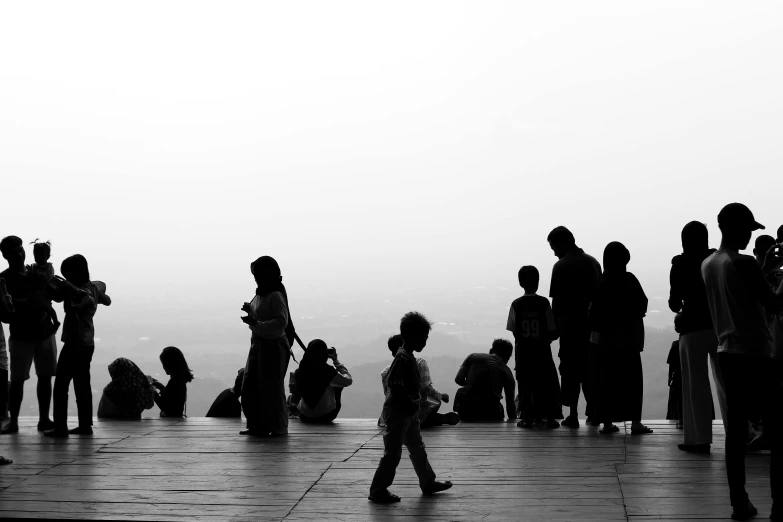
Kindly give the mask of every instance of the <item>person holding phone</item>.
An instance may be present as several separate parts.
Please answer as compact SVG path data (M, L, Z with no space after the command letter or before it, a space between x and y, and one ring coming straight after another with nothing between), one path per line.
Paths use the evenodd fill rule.
M294 375L296 393L302 397L298 404L299 417L303 423L331 423L337 416L341 408L341 395L344 388L350 386L353 381L351 376L346 367L338 360L337 351L334 347L328 348L324 340L316 339L309 343L300 365ZM333 367L328 364L329 360L333 362Z

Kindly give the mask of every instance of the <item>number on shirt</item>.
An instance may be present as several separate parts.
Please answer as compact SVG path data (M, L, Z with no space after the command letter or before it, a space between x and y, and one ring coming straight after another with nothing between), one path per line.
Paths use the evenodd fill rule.
M523 338L532 337L539 337L539 322L536 318L532 320L523 320L520 325L522 336Z

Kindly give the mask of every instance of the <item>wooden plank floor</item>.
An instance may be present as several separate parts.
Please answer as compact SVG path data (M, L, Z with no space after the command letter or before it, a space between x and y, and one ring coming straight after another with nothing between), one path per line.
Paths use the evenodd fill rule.
M64 440L51 440L35 431L36 419L26 418L19 434L0 436L0 454L13 459L15 464L0 468L0 518L66 518L120 520L181 520L185 519L287 521L322 520L350 521L519 520L646 520L727 519L730 512L723 457L724 441L721 424L715 424L716 441L710 455L685 454L676 448L682 434L668 421L647 422L656 432L645 436L630 436L630 426L615 435L599 435L594 427L522 430L512 423L468 424L431 429L424 432L430 460L439 478L454 481L454 489L432 497L422 497L405 450L392 491L403 497L402 503L382 507L367 502L368 487L382 452L382 439L374 420L341 420L330 426L306 426L293 419L289 438L255 439L237 435L242 426L239 420L196 418L177 420L156 418L139 421L97 421L94 436L74 436ZM769 454L765 452L747 456L748 490L762 517L767 517L770 507L768 476Z

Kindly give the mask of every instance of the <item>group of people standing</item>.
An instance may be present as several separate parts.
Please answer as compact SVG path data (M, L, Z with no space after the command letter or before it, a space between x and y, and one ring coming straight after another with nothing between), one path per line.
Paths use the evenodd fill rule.
M419 428L468 421L503 420L503 396L507 417L525 429L536 425L579 428L578 405L580 393L585 396L587 423L606 435L620 430L614 422L631 421L631 434L647 434L653 431L642 423L644 323L648 300L637 278L627 268L632 255L622 243L610 242L603 251L603 266L577 246L572 232L560 225L546 237L556 257L548 300L537 294L540 273L534 266L522 266L517 278L525 293L511 304L507 324L515 343L496 338L488 354L470 354L457 371L453 414L438 411L451 398L434 387L426 361L414 355L425 348L432 325L420 312L407 313L387 345L395 359L380 375L385 397L379 425L384 426L384 453L370 488L370 501L385 503L401 500L389 490L404 446L408 447L423 492L428 495L450 488L452 483L437 481L428 460ZM723 238L719 249L709 249L706 225L689 222L682 231L683 252L672 260L669 306L676 315L677 342L684 440L679 449L699 453L710 452L713 409L708 370L711 364L726 430L726 461L734 519L743 520L757 513L745 494L744 455L749 420L763 424L764 447L772 449L771 481L774 498L783 498L778 409L783 403L780 361L783 356L783 273L783 226L777 239L763 235L756 241L756 258L738 253L747 247L753 231L763 229L746 206L733 202L722 209L717 220ZM111 305L104 283L90 280L86 259L78 255L67 258L61 268L64 278L56 277L43 258L28 268L21 239L9 235L0 245L10 268L0 274L0 320L10 325L11 378L10 419L2 433L16 432L23 385L35 361L41 417L38 428L53 436L68 436L65 418L69 383L74 380L80 425L69 433L92 433L92 399L89 386L89 367L94 347L93 317L99 304ZM340 411L342 391L353 379L332 348L319 338L310 343L290 383L292 395L286 398L284 383L296 336L278 263L265 255L250 264L257 291L241 308L244 322L251 331L250 351L234 387L219 396L209 416L238 416L240 406L248 422L241 434L265 437L286 435L292 408L303 422L332 422ZM146 376L130 361L120 358L109 366L113 381L104 391L107 411L140 413L150 398L174 416L184 415L187 383L194 378L180 350L168 346L161 355L162 367L172 378L166 387ZM59 325L50 301L66 303L59 362L54 335ZM9 374L4 339L0 329L0 378ZM56 374L54 420L48 418L51 376ZM549 346L559 338L560 382ZM514 403L515 380L508 365L513 353L520 394ZM783 507L773 505L773 518L783 516ZM570 410L561 424L563 405ZM144 390L129 396L129 389Z

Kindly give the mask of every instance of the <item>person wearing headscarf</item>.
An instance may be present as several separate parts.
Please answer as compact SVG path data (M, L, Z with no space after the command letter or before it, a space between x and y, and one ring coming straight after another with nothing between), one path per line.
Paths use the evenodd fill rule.
M241 393L241 402L243 411L247 419L247 429L240 434L262 436L280 436L288 434L288 412L284 383L290 357L290 344L286 333L290 320L287 300L278 263L272 257L262 256L251 264L251 272L257 285L256 294L250 302L243 305L242 310L248 314L240 319L251 329L251 344L244 375Z
M630 253L622 243L610 242L605 249L603 259L604 271L589 311L589 317L592 331L591 342L595 345L598 359L598 390L597 417L605 426L599 431L604 434L620 431L613 422L632 421L632 434L652 433L651 429L641 423L643 395L643 378L641 356L644 344L644 327L643 320L647 311L648 300L637 278L625 269L630 260Z
M703 223L692 221L685 225L681 234L683 253L673 257L670 275L670 293L668 302L670 310L676 313L675 328L679 335L679 353L681 374L683 443L677 445L680 450L708 454L712 441L712 425L714 408L708 368L711 364L722 416L725 420L726 401L717 356L718 343L708 305L706 291L701 272L702 262L716 250L708 247L708 229Z
M295 373L295 379L297 391L301 398L298 404L298 409L301 421L307 423L328 423L333 421L337 416L341 408L341 396L343 388L351 385L353 381L351 376L347 369L338 359L336 350L328 348L325 342L319 339L315 339L309 343L299 367ZM333 360L334 368L327 363L329 359Z
M125 358L118 358L107 367L112 380L104 389L98 408L98 417L105 418L140 418L142 411L151 408L154 404L154 395L155 391L149 380L138 367L135 363Z

